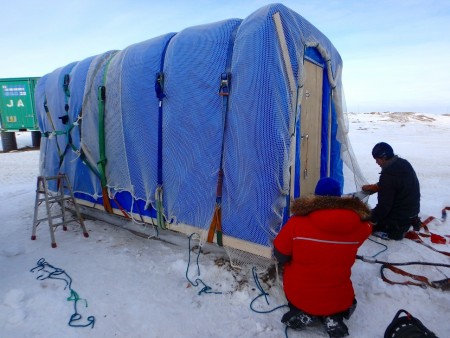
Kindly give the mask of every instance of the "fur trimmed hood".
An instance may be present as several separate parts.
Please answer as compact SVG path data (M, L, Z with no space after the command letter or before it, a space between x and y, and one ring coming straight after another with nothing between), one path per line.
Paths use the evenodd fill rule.
M369 207L360 200L356 198L352 197L319 196L306 196L294 200L291 205L291 211L293 215L298 216L305 216L315 211L325 209L346 209L354 211L359 215L360 219L365 221L369 219L370 215L370 211Z

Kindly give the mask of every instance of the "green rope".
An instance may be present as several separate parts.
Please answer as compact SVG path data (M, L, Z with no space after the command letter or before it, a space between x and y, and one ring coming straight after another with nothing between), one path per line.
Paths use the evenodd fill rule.
M84 164L86 164L91 171L100 179L101 179L101 175L100 173L94 165L90 163L88 159L85 155L82 149L78 149L72 142L69 142L68 144L76 154L80 157ZM42 137L47 137L47 138L54 135L67 135L67 131L54 131L52 132L45 132L41 133ZM60 164L61 163L65 153L64 153L59 156L60 160ZM71 124L73 125L69 128L69 132L73 129L76 124Z
M222 292L220 292L212 291L212 288L205 284L200 278L196 278L195 281L191 281L188 276L189 269L191 257L191 240L194 235L199 235L195 233L193 233L189 236L188 253L189 251L188 262L186 272L185 274L186 278L192 286L197 287L202 283L203 287L198 293L199 296L203 293L210 294L222 294ZM197 276L200 276L199 258L201 250L200 247L199 248L196 259L197 269Z
M161 185L157 187L155 195L157 216L157 223L158 227L164 230L168 228L165 225L164 217L163 200L163 190Z
M252 274L254 278L255 283L258 289L261 293L251 301L250 306L249 306L251 310L257 313L261 313L264 314L273 312L279 309L284 307L288 307L288 305L281 305L276 307L269 310L263 311L257 310L253 308L253 303L261 297L265 296L264 297L266 301L267 305L270 305L267 296L269 295L262 287L259 281L259 279L256 272L256 267L252 267ZM288 338L288 326L286 326L285 329L285 337Z
M105 66L103 77L103 85L98 87L98 105L99 117L98 121L99 145L99 152L100 158L98 162L99 170L101 176L101 180L102 188L106 187L107 183L106 176L106 164L107 160L106 157L105 134L105 114L106 92L106 78L108 71L109 66L111 61L112 61L113 57L110 57Z
M250 305L250 309L255 312L258 313L269 313L274 312L274 311L284 307L286 307L289 305L281 305L274 308L273 309L264 311L256 310L253 307L253 303L259 298L264 296L266 301L267 305L270 305L267 296L269 295L262 287L259 281L259 279L256 272L256 267L252 267L252 274L254 278L255 283L258 289L261 293L251 301Z
M103 85L98 87L98 127L99 157L99 161L97 162L98 170L100 174L100 178L102 190L103 206L108 213L113 213L112 207L110 201L109 193L107 185L106 172L106 165L107 161L106 154L105 129L105 113L106 91L106 79L108 71L109 65L113 57L113 56L108 59L106 63L103 75Z
M98 128L99 138L99 154L100 158L97 163L102 187L105 187L107 183L106 180L106 166L107 158L106 160L105 137L105 127L104 123L105 109L106 89L105 86L98 86L98 100L99 122Z
M86 307L88 307L87 301L79 297L78 293L72 289L72 279L63 269L57 268L53 266L46 262L44 258L38 260L36 267L32 268L30 272L40 271L42 274L35 278L39 280L52 279L63 280L66 284L64 289L69 288L70 294L66 301L74 301L74 312L71 316L68 325L72 327L86 327L91 326L93 329L95 322L95 316L87 316L87 324L77 324L76 322L81 320L83 318L81 314L79 314L77 306L79 301L84 301Z

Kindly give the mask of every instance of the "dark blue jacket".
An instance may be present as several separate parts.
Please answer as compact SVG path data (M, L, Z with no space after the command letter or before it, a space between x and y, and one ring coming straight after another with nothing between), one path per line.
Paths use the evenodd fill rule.
M390 161L386 167L382 168L378 184L378 203L372 211L371 217L371 221L375 223L389 225L393 224L398 225L407 225L411 218L418 215L420 211L420 185L416 174L412 166L408 161L395 155Z

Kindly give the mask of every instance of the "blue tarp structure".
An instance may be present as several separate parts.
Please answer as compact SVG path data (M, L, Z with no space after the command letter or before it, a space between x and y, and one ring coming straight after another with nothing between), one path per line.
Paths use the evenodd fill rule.
M113 212L121 214L120 208L136 220L164 220L158 225L176 230L180 224L208 231L217 205L221 206L221 221L225 246L246 250L265 256L270 252L272 240L289 215L289 199L299 197L300 128L302 109L303 84L305 79L304 60L308 59L323 68L322 104L317 114L322 114L320 155L320 176L331 176L343 182L341 148L346 135L339 128L338 117L342 115L341 58L329 40L303 17L279 3L263 7L244 19L232 19L185 29L177 33L170 33L132 45L120 51L109 51L57 69L41 78L36 87L35 96L40 128L42 132L40 174L44 176L66 173L72 183L76 197L87 205L112 207Z

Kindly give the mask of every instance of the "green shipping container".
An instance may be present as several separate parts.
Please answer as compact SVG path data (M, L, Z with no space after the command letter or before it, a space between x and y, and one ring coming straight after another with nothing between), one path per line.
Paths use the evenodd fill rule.
M37 82L39 78L5 78L0 80L0 111L1 131L34 131L39 130L35 111L34 90Z

